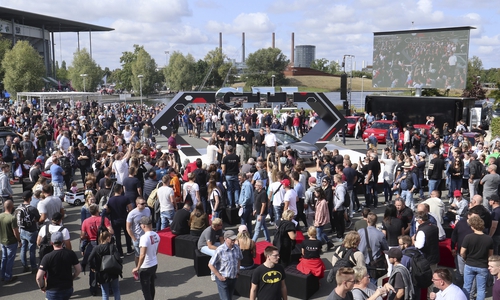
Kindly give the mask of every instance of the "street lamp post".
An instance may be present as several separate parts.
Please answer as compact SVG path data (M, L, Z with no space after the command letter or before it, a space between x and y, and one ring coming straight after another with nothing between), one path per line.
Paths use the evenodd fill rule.
M142 78L145 76L141 75L138 75L138 77L140 81L140 93L141 107L143 106L143 102L142 91Z
M86 92L86 77L89 75L87 74L80 74L80 78L81 77L83 78L84 92Z
M270 76L272 77L272 87L274 87L275 77L275 75Z
M368 77L365 75L363 75L362 78L362 82L361 97L361 106L363 106L363 100L364 84L364 78Z

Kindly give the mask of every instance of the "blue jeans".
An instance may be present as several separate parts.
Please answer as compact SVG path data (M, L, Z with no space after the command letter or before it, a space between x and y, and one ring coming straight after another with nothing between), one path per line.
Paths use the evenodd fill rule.
M377 207L378 203L378 195L376 183L372 181L369 182L369 183L365 185L366 189L366 194L367 198L365 202L366 206L368 206L372 205L375 207Z
M476 300L485 300L485 295L486 285L488 274L489 272L487 268L483 268L473 267L465 264L464 273L464 286L463 290L466 295L467 299L470 299L470 296L472 288L473 280L476 279Z
M232 207L235 206L236 202L239 198L240 187L237 175L226 175L227 189L229 205Z
M241 216L241 224L246 225L248 229L249 236L252 236L252 223L253 209L253 205L245 205L247 206L243 206L243 213Z
M324 226L318 226L317 228L316 226L317 234L317 239L322 242L323 245L327 243L328 243L329 240L327 235L324 231Z
M109 299L109 295L108 294L110 289L110 287L113 292L113 295L115 300L119 300L121 299L119 285L119 280L117 277L116 279L110 282L101 284L102 295L102 299L104 300L108 300Z
M266 216L265 214L263 215L258 215L256 219L255 229L253 237L253 241L256 242L259 237L261 229L262 231L263 229L265 240L268 242L270 242L270 238L266 223ZM261 220L259 222L258 217L261 216Z
M389 184L385 179L383 182L383 187L385 202L392 202L393 193L392 188L392 184ZM352 197L351 198L352 200ZM352 201L351 202L352 204Z
M216 281L218 290L220 297L221 300L231 300L234 290L235 290L236 278L232 279L226 278L226 280L224 281L220 281L218 277L216 277Z
M430 193L434 190L438 190L440 185L440 180L429 179L428 185L429 193Z
M36 244L38 231L32 232L30 232L23 229L21 229L20 234L22 245L20 254L22 265L26 267L29 266L35 271L37 269L36 256ZM30 261L29 265L26 259L26 252L29 251L30 255Z
M164 228L169 227L173 220L175 214L175 210L171 210L169 211L164 211L160 213L161 223L161 230L166 229Z
M274 207L275 217L275 222L276 226L279 226L279 222L280 223L283 211L283 208L280 206L272 206Z
M453 193L455 190L459 190L460 192L462 185L462 178L451 178L450 183L450 195L453 195Z
M257 157L260 157L264 158L265 154L265 146L256 146Z
M6 281L7 281L11 280L12 276L12 272L16 254L18 245L17 243L13 243L15 244L6 245L2 244L1 246L2 250L1 271L1 275L0 277Z
M200 249L200 253L201 252L207 255L212 256L215 254L215 250L210 249L208 246L204 246ZM217 247L221 245L220 244L219 242L215 242L217 243L212 244Z
M46 290L45 295L45 296L47 299L48 300L69 300L73 293L73 288L69 288L71 289L61 290Z
M401 196L405 201L405 205L411 209L412 210L414 210L414 204L413 193L408 190L404 190L402 191L401 192Z

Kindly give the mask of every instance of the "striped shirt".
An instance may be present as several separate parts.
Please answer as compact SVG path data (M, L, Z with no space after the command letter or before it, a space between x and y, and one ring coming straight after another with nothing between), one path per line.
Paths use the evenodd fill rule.
M234 244L231 250L225 242L217 248L215 253L211 258L209 263L215 267L223 277L232 279L236 278L239 271L239 261L243 259L242 253L238 245Z

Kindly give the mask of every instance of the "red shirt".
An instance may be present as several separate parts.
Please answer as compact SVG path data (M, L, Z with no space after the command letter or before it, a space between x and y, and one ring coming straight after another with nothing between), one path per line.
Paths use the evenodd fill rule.
M101 218L103 217L98 216L96 217L92 216L89 218L85 219L83 223L81 228L82 232L86 232L89 240L92 241L96 241L97 239L98 229L101 224ZM105 218L104 223L105 227L109 227L111 226L109 220L110 219Z
M183 175L183 181L185 182L189 181L188 178L188 174L192 172L197 169L196 162L197 161L193 161L193 162L187 165L185 171Z
M293 122L293 126L297 126L296 127L300 126L300 118L296 117L294 117Z

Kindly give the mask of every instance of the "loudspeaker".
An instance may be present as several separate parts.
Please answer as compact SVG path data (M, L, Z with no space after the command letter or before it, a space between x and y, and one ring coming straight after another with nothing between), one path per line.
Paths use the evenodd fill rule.
M341 75L341 82L340 89L341 87L340 95L340 99L343 100L347 100L347 74L345 73Z

